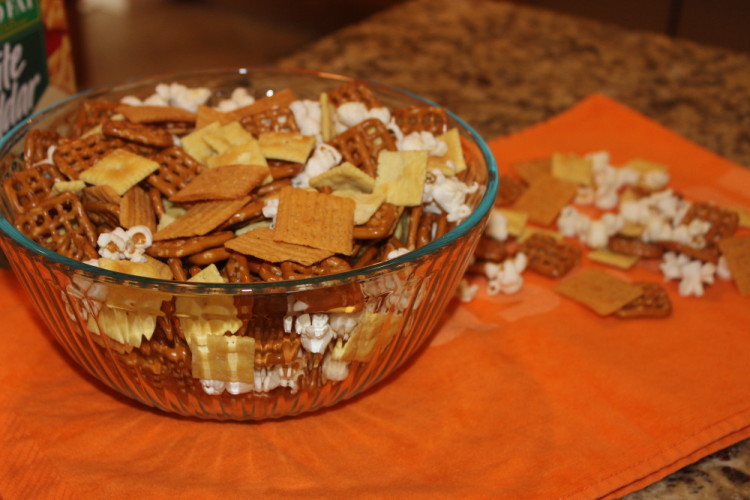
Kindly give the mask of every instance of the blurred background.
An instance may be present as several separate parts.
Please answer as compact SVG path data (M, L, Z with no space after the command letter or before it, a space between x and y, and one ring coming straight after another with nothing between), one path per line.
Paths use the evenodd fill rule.
M267 65L342 27L406 0L276 0L269 2L247 0L78 0L69 4L71 21L73 26L79 88L88 88L128 77L182 69L217 66L250 66ZM595 19L629 28L652 31L740 51L750 51L746 20L750 18L750 0L516 0L517 3Z

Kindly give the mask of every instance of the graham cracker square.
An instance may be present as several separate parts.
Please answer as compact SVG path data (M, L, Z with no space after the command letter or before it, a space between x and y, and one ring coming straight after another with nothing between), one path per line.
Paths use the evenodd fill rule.
M601 316L610 315L643 294L642 288L638 286L624 281L608 273L596 268L588 268L568 278L555 288L557 292L591 309Z
M274 241L309 246L347 255L351 254L353 247L353 235L355 203L352 199L289 187L285 187L280 192L274 237Z
M522 193L513 206L514 210L528 213L530 221L543 225L549 225L554 221L562 209L575 198L577 191L577 185L548 175L539 177L535 182L531 183L528 189Z

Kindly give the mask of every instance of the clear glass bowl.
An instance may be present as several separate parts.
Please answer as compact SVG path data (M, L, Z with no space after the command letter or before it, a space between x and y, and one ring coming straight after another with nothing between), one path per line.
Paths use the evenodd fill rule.
M54 337L76 363L111 388L146 405L182 415L209 419L254 420L290 416L336 404L373 386L406 362L429 338L464 273L485 224L496 193L498 178L495 162L483 139L459 118L449 112L451 126L459 130L472 180L481 187L467 200L474 212L447 234L421 248L391 260L339 274L275 283L213 284L166 281L118 273L83 264L42 247L20 233L10 221L12 213L3 193L0 222L0 245L33 304ZM19 166L11 158L22 154L26 134L32 129L49 129L67 135L71 115L83 102L103 98L115 100L127 95L145 97L152 94L157 83L179 83L192 87L207 87L213 91L212 103L226 97L235 87L245 87L257 98L284 88L292 88L298 98L316 99L319 94L351 79L342 76L305 71L240 68L160 75L116 84L77 95L39 113L10 131L0 143L0 178L5 179ZM181 328L213 321L242 322L241 334L255 338L254 381L248 385L221 383L206 386L191 376L192 355L184 342L180 342ZM284 321L290 326L304 314L326 316L329 323L357 328L364 348L347 356L349 361L330 360L330 348L316 354L315 339L307 340L307 348L284 334ZM137 348L128 348L97 332L118 323L137 324L154 333ZM411 93L366 81L381 102L391 108L409 105L436 105Z

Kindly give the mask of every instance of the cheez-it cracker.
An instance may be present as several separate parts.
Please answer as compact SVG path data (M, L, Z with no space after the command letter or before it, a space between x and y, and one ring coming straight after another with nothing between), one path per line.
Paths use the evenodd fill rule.
M543 225L548 225L552 223L563 208L573 200L577 192L577 185L573 183L550 176L542 176L532 183L513 205L514 210L527 213L530 221Z
M557 292L591 309L601 316L608 316L633 301L643 294L643 290L638 286L624 281L614 276L596 268L588 268L568 278L555 288Z
M236 200L207 201L198 203L191 207L184 215L165 227L159 230L153 235L154 241L205 235L217 227L250 201L250 197L244 197Z
M353 249L353 234L355 202L351 199L322 193L289 187L280 190L279 203L274 236L275 241L309 246L347 255L351 254Z
M226 165L208 169L197 176L184 188L171 197L169 201L178 202L184 202L210 200L235 199L246 195L251 191L262 184L268 173L268 167L257 165Z
M249 255L270 262L276 263L286 261L295 262L307 266L317 263L331 256L335 252L312 247L275 241L273 230L267 227L260 227L246 232L239 236L224 243L224 247L245 255Z

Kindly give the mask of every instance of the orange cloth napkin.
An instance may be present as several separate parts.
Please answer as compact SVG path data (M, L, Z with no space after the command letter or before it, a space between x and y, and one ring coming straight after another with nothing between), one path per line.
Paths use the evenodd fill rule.
M600 317L551 291L555 282L527 273L524 288L518 295L491 297L481 291L471 304L453 304L429 346L404 368L376 388L342 405L302 417L257 423L205 422L171 416L140 406L108 390L75 367L54 344L9 271L0 271L0 388L0 496L6 500L21 498L329 498L578 498L615 497L640 488L708 454L750 436L750 308L731 283L718 282L707 289L704 298L678 298L674 281L667 285L674 302L674 316L661 320L621 320ZM750 173L714 155L617 103L597 94L558 117L526 131L491 143L504 173L512 162L563 152L611 151L615 163L640 156L672 166L673 186L692 199L710 199L726 205L750 205ZM657 270L644 266L624 274L632 279L661 280Z

